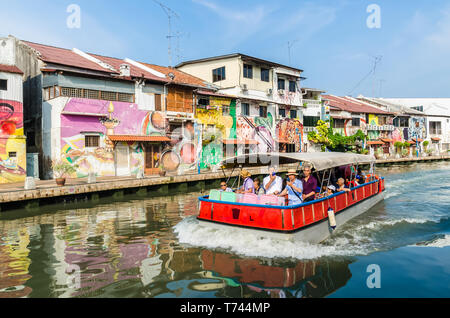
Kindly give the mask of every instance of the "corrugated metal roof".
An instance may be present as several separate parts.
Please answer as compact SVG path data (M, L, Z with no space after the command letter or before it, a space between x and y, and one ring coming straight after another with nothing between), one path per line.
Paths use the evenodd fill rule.
M83 69L92 70L108 73L118 73L118 71L115 72L103 67L96 63L87 59L72 51L72 50L45 45L26 41L22 41L22 42L40 53L40 59L45 62L48 63L56 64L74 67Z
M3 72L17 74L23 75L24 73L17 67L13 65L10 65L0 64L0 72Z
M170 142L171 140L170 138L163 136L149 136L129 135L113 135L108 137L111 141L122 142L134 142L138 141L143 142Z
M329 105L340 109L346 111L353 113L359 113L376 114L391 115L392 113L373 107L367 105L344 97L339 97L331 95L324 95L324 98L328 100Z

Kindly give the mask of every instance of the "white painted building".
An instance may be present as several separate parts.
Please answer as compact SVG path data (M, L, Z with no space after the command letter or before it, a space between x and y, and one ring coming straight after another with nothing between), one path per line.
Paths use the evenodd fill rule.
M431 147L442 153L447 153L450 148L450 98L385 98L386 101L406 106L413 109L423 112L425 114L427 121L427 139L430 143Z

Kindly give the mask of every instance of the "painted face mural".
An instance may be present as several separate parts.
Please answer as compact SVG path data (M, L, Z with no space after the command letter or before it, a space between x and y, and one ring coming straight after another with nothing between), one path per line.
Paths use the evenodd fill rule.
M25 138L23 138L24 133L23 124L23 106L20 102L5 100L0 100L0 183L22 182L26 176L26 143Z

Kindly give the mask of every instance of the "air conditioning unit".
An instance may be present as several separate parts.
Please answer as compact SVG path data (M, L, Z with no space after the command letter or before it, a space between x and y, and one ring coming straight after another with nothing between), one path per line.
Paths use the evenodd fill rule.
M278 95L284 95L285 94L285 90L281 89L278 90Z
M248 87L247 84L242 84L241 87L242 91L248 91Z
M267 95L271 96L273 93L273 89L268 89L267 91Z

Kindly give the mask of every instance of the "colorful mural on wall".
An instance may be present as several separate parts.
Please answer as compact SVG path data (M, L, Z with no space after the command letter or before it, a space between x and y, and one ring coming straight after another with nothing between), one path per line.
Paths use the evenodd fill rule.
M254 140L258 142L258 145L254 147L254 151L263 153L268 152L275 149L275 145L274 120L272 113L269 112L266 118L260 117L237 117L237 140Z
M144 170L145 160L144 143L134 141L114 143L106 136L110 135L129 136L166 136L168 131L167 119L161 112L151 112L139 109L138 105L121 102L117 102L72 98L67 103L61 115L61 147L62 159L79 166L78 171L71 177L85 177L92 172L99 176L115 176L119 168L123 169L122 174L134 175ZM160 152L154 154L156 167L163 163L165 170L171 172L195 169L198 156L197 143L194 139L194 123L187 123L181 138L176 139L169 143L162 143ZM95 135L100 137L99 147L85 147L85 137ZM121 158L117 158L117 149L120 149Z
M201 131L202 137L201 139L202 143L200 167L202 169L210 168L219 164L223 158L223 139L236 139L236 105L235 100L220 98L210 97L209 101L210 105L205 108L197 108L195 116L197 120L197 124L204 126ZM224 115L223 110L224 106L229 108L229 115Z
M23 119L23 107L22 103L16 101L0 100L0 183L6 183L21 182L25 180L26 176L26 140L24 136Z
M301 152L303 148L302 149L302 144L304 129L303 124L299 120L295 119L290 119L286 118L277 123L276 129L278 136L278 140L281 142L286 142L289 144L295 144L295 152Z
M370 141L371 140L377 140L381 138L392 139L392 132L385 130L368 130L367 134ZM368 125L377 126L383 126L379 124L379 118L378 116L373 114L369 114L369 121ZM393 125L393 118L389 117L387 122L386 125Z

